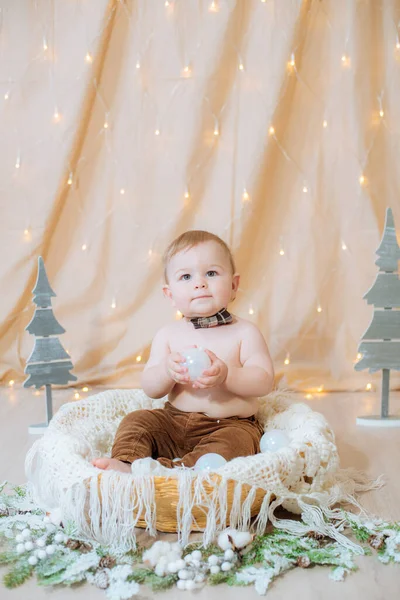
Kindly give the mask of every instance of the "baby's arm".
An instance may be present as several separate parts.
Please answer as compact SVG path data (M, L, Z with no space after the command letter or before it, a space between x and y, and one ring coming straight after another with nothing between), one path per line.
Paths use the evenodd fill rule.
M264 396L271 392L274 381L274 369L267 345L259 329L253 323L246 323L241 342L240 351L240 361L243 367L229 367L227 378L221 387L239 396L244 397Z
M172 389L176 382L170 377L166 368L166 361L167 357L170 352L167 336L166 328L165 327L158 331L153 339L149 359L142 374L141 381L141 385L146 395L152 398L161 398L169 393Z

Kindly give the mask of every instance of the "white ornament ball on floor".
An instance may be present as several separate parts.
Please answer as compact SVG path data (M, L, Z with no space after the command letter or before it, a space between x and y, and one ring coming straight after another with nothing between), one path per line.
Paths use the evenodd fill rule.
M233 550L229 548L225 551L224 556L225 560L229 560L228 561L232 560L235 556L235 554Z
M21 534L17 534L15 539L16 541L16 542L20 543L24 541L24 539L22 535Z
M185 582L185 589L190 591L191 590L195 589L196 585L194 581L195 580L189 580Z
M210 567L210 570L211 574L218 574L220 571L220 567L218 565L214 565Z
M197 379L202 375L203 371L211 366L211 361L209 357L205 351L201 348L191 348L179 352L186 360L182 365L187 367L189 376L191 381L195 381Z
M22 543L21 543L16 546L16 552L19 554L21 554L25 552L25 545Z
M289 446L290 440L286 433L280 430L272 430L263 434L260 441L260 448L261 452L274 452L278 451L282 448Z
M219 561L218 557L216 555L212 555L208 557L208 563L211 567L212 566L218 565Z
M221 570L226 572L227 571L231 570L232 566L232 563L230 562L223 562L221 566Z
M22 537L26 540L31 538L31 531L28 529L24 529L22 532Z
M30 556L28 559L28 563L33 566L37 564L38 562L38 560L36 556Z
M45 540L40 538L36 540L36 545L41 548L45 547L46 543Z
M31 551L34 547L34 545L32 541L26 541L24 545L26 550L29 551Z
M178 589L183 590L187 589L186 588L186 581L184 580L179 579L177 582L177 585Z
M207 453L200 457L195 464L194 469L200 471L200 470L213 471L221 467L226 464L227 460L220 455L216 453Z
M43 550L39 550L38 552L37 550L37 557L40 559L45 559L47 557L47 553Z
M202 555L201 551L197 550L196 550L192 552L192 558L200 561L202 559Z

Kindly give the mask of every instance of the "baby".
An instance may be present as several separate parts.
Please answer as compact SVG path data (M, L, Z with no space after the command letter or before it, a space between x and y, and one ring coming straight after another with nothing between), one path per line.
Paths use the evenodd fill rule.
M215 452L227 459L259 453L259 443L263 430L255 416L258 409L258 397L266 395L273 389L274 369L266 343L259 329L251 322L229 313L226 307L235 299L240 277L236 272L234 261L228 246L217 236L208 232L195 230L185 232L170 244L164 255L164 294L183 315L182 319L167 325L157 332L153 340L149 359L142 374L142 388L150 398L161 398L168 394L168 399L163 409L133 411L123 418L118 428L112 449L112 458L97 458L91 463L98 468L130 472L132 462L140 458L151 457L166 467L180 466L193 467L201 455ZM197 380L191 382L180 351L192 346L204 348L212 363Z

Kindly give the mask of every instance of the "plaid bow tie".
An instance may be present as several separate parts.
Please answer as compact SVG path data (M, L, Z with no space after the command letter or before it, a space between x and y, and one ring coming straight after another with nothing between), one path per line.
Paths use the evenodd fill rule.
M193 323L195 329L201 328L205 328L214 327L220 325L224 325L232 322L233 318L227 309L223 308L218 312L214 315L207 317L197 317L188 319Z

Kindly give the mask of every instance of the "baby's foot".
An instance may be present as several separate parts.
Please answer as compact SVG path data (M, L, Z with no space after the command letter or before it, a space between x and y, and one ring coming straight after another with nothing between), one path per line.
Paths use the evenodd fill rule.
M91 460L92 465L100 469L107 470L114 470L122 472L131 473L131 465L121 461L117 459L103 457Z

